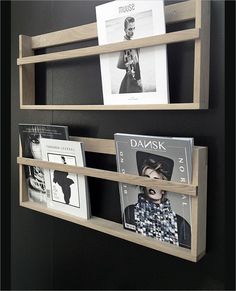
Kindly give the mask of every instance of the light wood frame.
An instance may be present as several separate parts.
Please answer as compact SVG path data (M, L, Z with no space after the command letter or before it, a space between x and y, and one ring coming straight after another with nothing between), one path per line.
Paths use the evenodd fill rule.
M34 55L34 50L37 49L87 40L97 38L97 30L96 23L89 24L49 33L32 37L23 35L19 35L19 57L17 61L19 68L20 92L20 109L27 109L50 110L177 110L204 109L208 109L209 89L209 58L210 36L210 1L202 0L191 0L184 2L165 6L166 23L172 23L195 19L195 28L178 31L156 36L148 37L127 42L123 41L119 43L104 45L64 51L39 55ZM35 81L34 76L36 63L45 62L56 61L113 52L123 50L129 48L143 47L187 41L195 40L194 66L193 103L187 103L157 104L135 105L35 105Z
M16 159L19 166L20 196L20 205L27 208L34 210L59 218L117 237L150 248L191 261L196 262L205 255L206 243L206 214L207 192L207 147L194 147L193 156L193 175L192 184L186 184L169 181L156 180L148 178L91 168L71 166L31 159L22 157L22 150L20 145L20 156ZM191 215L192 219L191 223L192 227L191 250L161 242L152 238L143 236L124 229L121 224L93 216L90 220L81 219L71 215L66 214L62 212L50 209L33 202L28 201L28 197L25 176L23 169L23 165L27 165L38 166L42 168L54 169L67 172L75 173L97 178L105 179L118 182L122 182L136 185L161 187L161 189L192 196L192 204ZM85 151L98 153L116 155L114 140L76 137L71 137L71 140L79 141L83 141L85 146Z

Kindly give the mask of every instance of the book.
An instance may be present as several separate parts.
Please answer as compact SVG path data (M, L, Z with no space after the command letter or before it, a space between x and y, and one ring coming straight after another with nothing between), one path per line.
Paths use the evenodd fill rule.
M104 104L165 104L169 102L169 94L167 64L167 58L166 45L159 45L150 47L127 49L120 52L109 53L100 55L100 60L103 96ZM162 0L156 1L135 1L113 1L96 7L96 11L98 38L99 45L103 45L158 35L166 33L165 23L164 4Z
M28 158L38 159L42 160L41 147L41 138L60 139L67 139L69 138L67 126L48 125L42 124L25 124L21 123L19 126L19 132L22 148L22 156ZM42 169L38 167L34 166L24 166L25 175L29 200L35 202L46 205L47 201L44 174Z
M51 169L44 169L45 180L47 196L48 196L47 205L50 208L58 210L81 218L88 219L91 213L90 208L87 180L85 176ZM85 160L83 144L82 142L59 140L55 141L51 139L41 139L42 149L42 157L45 161L82 167L85 166Z
M142 187L123 183L119 183L119 187L122 219L124 228L131 230L146 236L152 237L161 241L169 243L186 248L191 248L191 206L192 202L190 196L167 191L154 187ZM166 137L138 135L118 133L114 135L115 140L117 163L118 172L152 178L178 182L183 183L191 183L192 175L192 160L193 138L188 138Z

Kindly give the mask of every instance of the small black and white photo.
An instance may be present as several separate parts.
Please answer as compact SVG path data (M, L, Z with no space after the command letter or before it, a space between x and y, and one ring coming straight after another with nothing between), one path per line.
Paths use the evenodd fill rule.
M75 174L73 174L56 170L50 170L51 191L52 195L52 200L56 202L63 203L71 206L78 207L80 206L79 189L78 176ZM58 163L70 165L76 165L76 161L74 156L56 154L48 153L48 161Z
M86 219L89 219L91 215L90 202L87 181L85 176L56 169L44 169L45 181L46 189L48 197L47 202L47 207ZM49 139L41 139L42 149L42 157L44 161L51 162L57 164L62 164L65 166L74 166L85 167L85 161L83 142L58 140L56 143Z
M165 104L169 102L167 59L166 45L160 45L151 47L131 48L127 47L124 50L100 55L100 63L104 104ZM127 42L157 35L164 34L166 29L165 24L164 4L163 1L132 1L132 3L128 1L113 1L108 3L97 6L96 10L98 39L99 45Z

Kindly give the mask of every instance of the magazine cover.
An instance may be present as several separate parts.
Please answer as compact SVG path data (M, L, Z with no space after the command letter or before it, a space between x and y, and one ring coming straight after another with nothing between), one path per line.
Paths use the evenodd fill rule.
M150 188L121 183L119 185L122 216L124 228L132 230L143 235L155 238L161 241L169 243L186 248L191 248L191 196L168 192L154 187ZM156 179L160 179L185 183L191 183L192 167L192 156L193 138L175 138L122 134L116 133L115 138L118 171L122 173L132 174Z
M166 45L159 46L133 49L128 49L123 51L100 55L100 60L102 83L104 104L164 104L169 102L168 83L167 62ZM166 33L165 32L165 22L164 5L162 0L154 1L139 1L113 1L96 7L96 12L98 36L99 45L132 40Z
M65 212L69 214L77 216L81 218L88 219L90 216L90 207L87 183L85 176L54 170L50 170L44 169L46 188L47 194L49 198L47 206L51 208ZM85 166L85 161L83 143L79 142L59 140L55 142L54 140L48 139L41 139L42 147L42 158L46 161L68 165L79 166Z
M67 139L69 138L67 126L46 125L40 124L19 124L19 131L22 148L22 155L27 158L42 159L41 150L41 138L60 139ZM46 204L47 199L46 194L45 182L43 170L41 168L33 166L24 166L26 180L29 200L37 203Z

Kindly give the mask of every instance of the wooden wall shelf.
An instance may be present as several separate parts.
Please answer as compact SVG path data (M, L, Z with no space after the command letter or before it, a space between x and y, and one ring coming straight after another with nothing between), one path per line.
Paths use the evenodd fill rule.
M127 240L131 242L176 256L191 261L196 262L205 254L206 236L206 199L207 177L207 147L194 147L193 156L193 175L192 184L185 184L168 181L158 180L132 175L125 174L97 169L64 165L26 158L22 157L22 152L20 146L20 156L17 160L20 171L20 205L24 207L69 221L104 233ZM28 197L24 173L23 169L23 165L32 165L44 168L56 169L62 171L76 173L92 177L114 181L146 186L155 186L165 190L181 194L190 195L192 198L192 207L191 212L192 219L191 223L192 227L192 231L191 250L180 247L176 247L172 245L125 230L121 224L95 217L88 220L84 220L67 214L44 207L36 203L28 201ZM72 140L79 141L83 141L85 146L85 151L98 153L115 155L115 145L114 140L76 137L71 137Z
M39 55L34 55L34 50L42 48L71 43L97 38L97 32L96 23L93 23L81 26L31 37L23 35L19 35L19 57L16 62L19 66L20 92L20 109L49 110L180 110L208 109L209 81L209 68L210 24L210 1L198 0L190 0L185 2L165 6L166 23L172 23L186 21L193 19L195 20L195 28L178 31L155 36L128 41L123 41L118 43L57 52ZM130 48L145 47L186 41L195 40L194 65L193 103L164 104L134 105L39 105L35 105L35 63L57 61L114 52Z
M19 35L19 57L16 62L19 67L20 95L20 108L38 110L196 110L208 108L209 90L209 58L210 36L210 1L200 0L190 0L166 6L165 7L166 24L195 20L194 28L164 34L120 43L89 47L39 55L35 55L35 50L38 49L84 41L97 38L97 28L96 23L88 24L63 30L30 37L31 36ZM186 184L169 181L157 180L131 175L85 167L78 167L58 164L22 157L22 151L20 146L20 155L17 160L19 165L20 197L20 205L27 208L72 222L137 244L191 261L196 262L205 254L206 242L206 211L207 177L207 147L194 147L193 156L193 175L192 184ZM118 51L130 48L153 46L194 40L193 102L189 103L181 103L134 105L79 105L55 104L35 105L35 64L43 62L59 61L69 59L85 57ZM191 250L182 248L131 232L123 229L122 225L114 222L96 217L85 220L54 210L44 207L28 200L27 190L23 165L31 165L63 171L76 173L97 178L143 186L152 185L168 191L191 196ZM71 137L72 140L83 141L86 151L98 153L115 155L115 147L114 140L75 137Z

